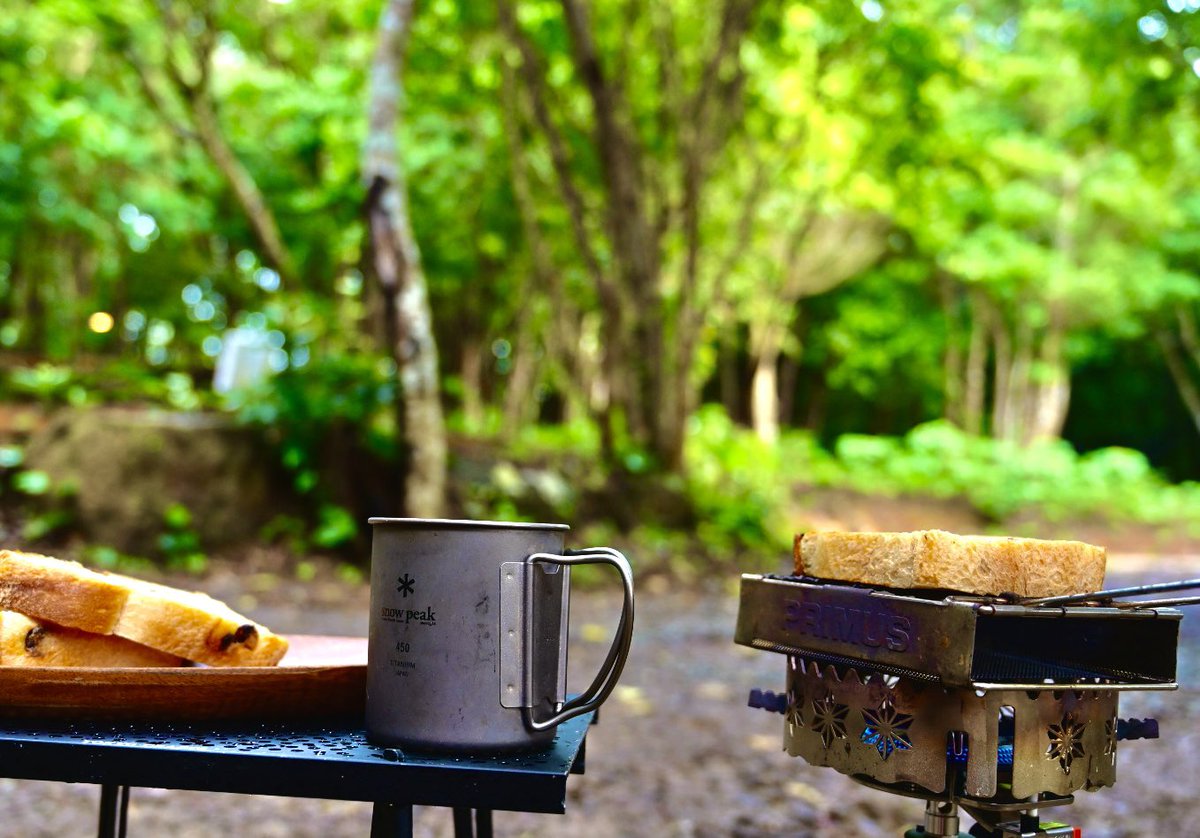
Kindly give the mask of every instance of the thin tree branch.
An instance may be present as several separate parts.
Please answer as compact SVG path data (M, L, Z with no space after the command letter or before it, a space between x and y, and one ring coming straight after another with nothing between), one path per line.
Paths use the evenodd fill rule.
M550 114L544 71L537 50L517 24L511 0L496 0L500 26L521 55L520 72L527 91L535 120L546 138L560 195L568 211L576 244L588 273L600 291L610 285L599 263L588 229L587 217L588 213L583 197L575 182L562 134Z
M148 69L137 54L136 50L131 43L125 46L122 52L130 66L134 69L140 88L147 99L172 132L185 141L199 141L199 135L184 123L172 115L170 106L166 98L158 89L149 73Z
M1162 351L1167 366L1178 392L1188 411L1198 432L1200 432L1200 391L1188 370L1187 366L1173 337L1164 330L1155 330L1155 338Z
M762 156L756 156L755 170L751 183L744 196L740 215L729 248L718 266L716 273L718 278L727 276L735 270L738 264L748 251L751 237L754 227L754 218L767 183L768 166Z
M659 88L656 115L656 129L660 145L668 155L678 144L678 135L683 105L679 90L678 68L675 59L677 49L674 17L670 3L659 3L651 13L652 31L657 51ZM675 206L666 186L667 179L665 170L651 170L647 175L647 182L656 204L654 233L656 244L660 244L672 222Z
M636 145L624 120L627 110L623 92L609 82L604 73L596 46L587 12L580 0L560 0L571 39L575 67L592 101L597 147L609 194L608 207L616 254L622 262L629 286L644 301L652 298L656 290L649 287L657 273L657 253L653 251L644 213L644 198Z
M1176 309L1177 320L1179 325L1179 333L1182 344L1196 366L1200 368L1200 338L1194 316L1188 308L1181 306Z
M727 0L723 8L717 42L703 70L700 81L688 108L689 116L682 146L683 163L681 189L681 210L685 248L685 263L679 295L682 323L689 328L700 319L695 298L699 275L700 241L700 196L707 178L711 156L730 130L728 114L720 112L731 109L742 88L744 72L739 62L732 79L723 85L720 80L721 69L728 56L735 52L748 28L754 0ZM714 91L720 88L719 113L709 113ZM690 346L691 334L681 334L685 350Z

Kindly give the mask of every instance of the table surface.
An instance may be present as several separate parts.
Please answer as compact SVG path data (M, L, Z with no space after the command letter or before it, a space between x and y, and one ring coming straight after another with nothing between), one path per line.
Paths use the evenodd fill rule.
M409 804L551 813L564 813L567 775L582 772L583 745L593 714L586 714L561 724L551 747L541 751L507 755L423 754L375 746L367 742L361 721L330 723L207 724L38 722L0 719L0 775L14 778Z

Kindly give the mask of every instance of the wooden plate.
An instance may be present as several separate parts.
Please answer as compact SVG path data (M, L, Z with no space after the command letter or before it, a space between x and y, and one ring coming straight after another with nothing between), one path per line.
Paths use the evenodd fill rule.
M267 721L362 716L365 698L367 643L366 638L290 635L288 652L276 667L164 667L158 668L0 667L0 716L91 720L126 719L176 721L249 720Z

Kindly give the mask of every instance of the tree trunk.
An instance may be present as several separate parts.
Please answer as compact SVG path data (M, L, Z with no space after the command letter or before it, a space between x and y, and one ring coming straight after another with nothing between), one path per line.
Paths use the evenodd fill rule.
M1061 315L1057 312L1052 312L1050 324L1039 353L1039 375L1032 388L1033 396L1030 416L1025 437L1026 443L1042 439L1057 439L1061 436L1069 405L1070 391L1070 372L1063 354L1064 328Z
M1008 424L1003 438L1022 444L1026 442L1031 412L1032 391L1031 370L1033 358L1033 328L1027 319L1022 316L1018 308L1014 333L1012 370L1009 376L1008 387L1005 397L1008 403L1006 409Z
M751 337L751 348L754 366L751 389L751 424L757 436L766 443L773 443L778 439L779 427L778 367L782 349L783 329L772 324L756 330L760 333Z
M946 329L946 347L943 358L944 418L960 427L965 427L966 423L965 392L965 380L966 376L960 340L960 293L950 278L942 273L938 275L938 288Z
M672 350L663 340L664 314L658 292L660 267L657 237L648 221L637 145L627 118L628 110L622 90L612 84L603 70L587 11L580 0L561 0L576 69L592 103L594 140L606 193L606 219L616 271L623 292L621 304L632 323L627 333L617 322L607 330L606 344L628 357L632 388L613 386L613 397L618 397L631 434L644 441L666 469L676 469L682 460L681 434L676 441L667 423L677 420L677 393L664 379Z
M1039 384L1034 393L1033 406L1033 415L1026 433L1025 443L1041 440L1061 438L1069 407L1071 387L1069 369L1065 363L1061 361L1048 370L1049 380Z
M502 120L509 152L510 171L515 201L531 263L531 269L519 292L525 300L539 293L548 299L551 309L547 324L542 328L552 355L561 359L562 378L570 378L579 367L574 361L574 347L565 321L570 317L559 274L554 265L550 249L541 231L521 129L521 108L513 70L508 61L501 58L502 82ZM505 394L505 436L510 435L527 420L536 416L536 401L533 397L540 364L535 356L539 342L534 313L528 303L520 306L516 328L518 337L513 350L513 367ZM564 391L579 390L579 381L562 381ZM570 404L574 401L568 391L564 396ZM506 25L513 26L511 17Z
M680 61L669 49L659 57L665 85L656 110L664 133L679 138L670 151L655 147L653 165L645 165L652 152L639 135L628 100L627 81L619 71L611 76L603 66L586 0L560 0L572 61L591 106L591 150L598 165L604 224L587 224L583 193L575 186L561 130L549 114L545 71L531 41L521 32L513 0L497 0L499 23L521 56L520 69L533 106L533 119L548 139L550 158L583 262L595 282L603 316L603 380L595 387L604 449L611 457L617 432L624 431L632 443L646 447L660 468L680 470L686 421L697 400L698 384L694 379L696 346L710 301L699 296L696 284L701 273L700 220L709 172L737 120L733 113L744 77L739 51L756 0L724 0L716 42L701 66L699 82L684 103L676 82ZM664 239L675 233L682 245L677 283L668 289L663 282ZM670 11L664 8L654 21L659 33L671 41ZM673 161L682 163L676 191L663 185ZM605 247L594 247L591 239L602 229Z
M751 403L752 425L757 437L767 443L773 443L777 441L779 433L779 421L778 378L777 374L779 354L764 353L757 356L752 381L752 394Z
M589 409L598 420L601 434L601 458L610 464L616 461L614 430L615 414L613 401L619 401L626 389L620 378L626 371L626 303L618 285L602 266L592 241L587 209L582 192L575 182L567 149L567 143L550 113L549 103L550 97L544 69L532 42L522 32L517 22L513 0L497 0L498 17L501 28L520 54L520 74L528 94L534 120L545 136L558 190L569 217L577 252L596 288L608 335L598 369L590 368L588 359L578 352L574 354L579 383ZM564 348L569 343L566 330L561 332ZM518 142L512 153L517 153L524 147ZM596 381L597 374L606 380Z
M800 359L796 353L785 352L781 355L778 378L779 408L779 419L781 427L789 427L794 424L795 404L795 394L800 371Z
M829 393L828 380L822 376L812 389L810 401L805 419L805 427L815 435L820 436L824 427L828 409Z
M47 350L48 331L47 326L47 308L42 289L44 283L38 279L39 267L42 271L46 270L45 262L47 250L43 236L34 231L25 240L34 244L33 251L36 255L30 260L35 267L25 275L24 318L28 326L28 333L24 341L26 347L37 357L44 357ZM26 250L27 257L30 251Z
M403 95L402 59L407 43L414 8L412 0L387 0L380 17L377 47L370 71L368 97L368 131L363 158L363 174L367 190L366 211L372 250L372 267L387 296L394 296L397 340L392 347L398 370L403 411L402 435L409 455L404 487L405 514L415 517L440 517L445 499L447 443L439 390L437 348L432 329L432 315L418 247L411 225L406 182L398 151L400 117L398 107Z
M463 416L469 428L479 428L483 422L484 413L482 396L484 357L486 351L476 336L465 336L462 340L460 366Z
M999 439L1008 438L1010 433L1010 385L1013 375L1012 342L1007 330L1007 326L999 312L989 306L988 311L988 323L993 342L994 365L991 433L992 437Z
M738 356L736 342L726 335L720 340L718 361L719 389L720 399L727 415L735 421L740 421L742 417L740 382Z
M536 417L537 401L535 384L539 365L529 317L522 314L517 325L517 337L512 350L512 366L507 380L504 398L504 423L502 434L507 439L511 439L522 426Z
M978 435L982 433L987 372L986 367L988 356L987 338L985 316L976 294L969 296L969 306L970 332L964 374L963 428L967 433Z

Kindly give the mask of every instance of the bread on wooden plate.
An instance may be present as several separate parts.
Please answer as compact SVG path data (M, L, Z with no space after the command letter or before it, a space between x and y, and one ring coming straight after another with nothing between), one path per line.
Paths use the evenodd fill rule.
M177 667L187 663L184 659L114 635L97 634L34 619L12 611L2 611L0 615L0 665L31 667L58 666L81 667Z
M276 664L287 650L287 641L205 594L186 591L117 574L90 570L77 563L19 551L1 550L0 555L0 609L18 612L35 619L96 634L115 635L170 655L211 666L267 666Z
M37 554L0 550L0 609L14 611L82 630L99 634L113 634L128 596L128 590L117 580L85 568L81 565Z
M1095 591L1103 588L1106 560L1104 548L1080 542L953 534L936 530L901 533L880 533L815 531L797 535L793 547L796 574L901 589L941 589L983 595L995 595L1012 592L1025 597L1043 597Z

